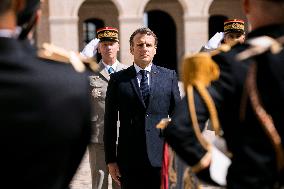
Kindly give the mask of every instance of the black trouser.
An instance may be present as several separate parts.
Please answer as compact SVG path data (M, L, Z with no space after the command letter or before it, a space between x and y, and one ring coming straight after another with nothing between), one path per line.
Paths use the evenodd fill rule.
M123 159L123 163L119 165L122 177L121 178L121 189L160 189L161 179L161 167L152 167L147 154L147 150L145 134L144 127L142 127L136 130L135 137L135 145L129 153L131 154L128 162Z
M142 167L138 166L137 170L127 171L127 173L122 173L121 184L121 189L160 189L161 177L161 168L151 167L153 166Z

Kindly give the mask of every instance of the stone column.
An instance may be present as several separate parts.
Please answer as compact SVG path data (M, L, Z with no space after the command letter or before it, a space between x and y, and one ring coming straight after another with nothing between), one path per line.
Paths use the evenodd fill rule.
M143 22L143 16L144 10L146 5L149 0L138 0L140 1L132 0L112 0L117 6L118 7L119 15L119 19L120 41L120 59L122 63L128 65L132 65L133 63L133 57L130 53L130 50L129 39L131 35L135 30L144 25Z
M71 50L78 51L78 17L50 17L50 42L55 45L66 49L67 50Z
M200 15L193 15L195 16L190 15L186 17L185 16L184 22L185 20L185 53L194 53L198 52L201 48L208 40L208 16Z
M133 57L130 52L130 46L129 39L132 33L138 28L143 26L143 17L132 17L124 16L126 17L121 17L119 18L120 40L120 59L122 63L128 65L132 65L133 61Z
M84 0L49 0L49 4L50 10L49 14L50 30L50 42L53 44L66 49L71 50L78 51L78 10L81 4Z
M184 9L184 25L185 31L184 29L185 39L185 53L194 53L198 52L201 48L208 40L208 26L209 16L208 11L210 6L213 1L214 0L198 0L200 1L192 0L179 0L182 5Z

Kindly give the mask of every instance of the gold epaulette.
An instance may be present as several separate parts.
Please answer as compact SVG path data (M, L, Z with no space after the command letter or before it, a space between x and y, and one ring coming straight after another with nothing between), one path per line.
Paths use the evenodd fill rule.
M249 48L248 48L237 55L236 58L239 61L241 61L261 54L269 50L272 52L270 53L276 54L280 52L283 48L284 39L283 37L277 38L279 39L274 39L270 37L266 36L261 36L259 37L253 38L249 40L248 39L246 43L249 45Z
M236 45L238 43L236 43L232 45L231 46L226 44L223 44L221 45L216 49L210 52L210 55L213 56L214 56L222 52L226 52L230 51L232 47Z
M219 121L216 108L213 100L208 91L206 87L210 85L212 81L219 79L220 71L218 65L214 61L209 53L202 52L191 56L185 57L183 61L182 68L182 79L184 84L184 88L187 95L188 101L188 107L190 115L192 122L193 129L195 133L197 138L202 146L209 151L210 145L204 138L199 127L198 120L195 109L194 96L194 89L200 94L201 98L204 102L209 112L211 122L214 130L218 136L222 135L222 132L220 128Z
M51 44L45 43L41 46L43 47L39 50L38 51L38 57L43 58L41 59L46 59L55 61L70 64L68 63L72 64L72 65L77 72L84 72L86 68L86 64L91 70L95 71L98 69L98 65L96 61L92 58L86 58L81 55L80 54L73 51L68 51L62 48L53 45Z
M211 54L205 52L201 52L194 55L188 56L184 58L182 66L183 66L182 73L183 80L185 88L188 84L195 85L198 83L200 83L207 87L211 82L219 78L219 68L217 64L214 61L211 56Z

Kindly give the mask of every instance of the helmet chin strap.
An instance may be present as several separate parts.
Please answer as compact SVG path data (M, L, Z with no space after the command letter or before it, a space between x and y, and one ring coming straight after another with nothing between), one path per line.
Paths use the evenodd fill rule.
M17 24L20 28L21 26L21 31L18 37L18 39L23 40L27 39L28 35L33 28L36 24L38 19L38 11L40 8L40 0L26 0L25 7L23 11L18 12L17 17Z
M27 37L29 33L33 28L36 25L38 18L36 11L31 18L29 22L28 22L22 26L21 27L21 31L18 37L18 39L23 40L27 39Z

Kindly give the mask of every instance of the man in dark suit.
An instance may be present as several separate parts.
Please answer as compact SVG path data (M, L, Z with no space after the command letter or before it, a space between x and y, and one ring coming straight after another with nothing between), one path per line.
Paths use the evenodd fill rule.
M161 131L156 129L156 125L161 119L170 116L173 110L180 98L176 74L174 71L164 68L156 66L152 63L153 58L156 53L157 43L157 36L148 28L139 28L130 36L130 50L134 58L134 64L127 69L111 75L107 91L105 113L105 129L104 134L105 156L109 171L115 181L121 185L123 189L143 188L156 189L160 188L160 172L162 157L163 138L161 138ZM118 146L116 151L117 131L117 121L120 120Z
M244 45L239 44L233 47L231 51L213 56L213 60L217 63L220 69L220 77L208 89L214 101L218 111L220 121L229 150L232 154L232 163L228 170L227 179L227 188L232 189L267 189L283 187L283 144L274 145L277 134L283 142L284 136L284 116L283 105L284 100L283 85L284 62L283 40L282 38L282 45L277 51L269 49L263 53L257 53L259 49L265 48L269 41L264 38L258 40L250 43L253 39L264 35L276 39L284 35L284 0L243 0L243 6L244 10L251 25L252 30L248 35L248 42ZM202 146L195 134L189 114L187 96L181 102L177 108L170 124L165 130L165 137L168 142L180 156L191 166L198 165L200 170L197 175L208 175L208 167L211 160L210 156L211 152ZM208 117L208 112L206 107L200 96L194 92L198 120L200 127L204 128L204 124ZM276 130L271 137L268 127L272 129L275 125ZM236 57L243 57L243 60L237 60ZM250 58L244 59L246 53ZM274 126L270 123L272 118ZM251 85L252 80L255 86ZM253 75L253 71L257 74Z
M3 173L1 179L1 187L13 189L19 188L42 189L66 189L68 186L80 162L90 138L91 114L89 88L89 83L87 74L81 73L77 73L70 65L50 60L38 59L35 50L25 38L35 23L40 2L39 0L30 0L26 1L18 0L5 0L0 2L0 108L0 124L1 172ZM21 40L17 39L18 33L16 32L17 14L22 16L18 22L23 29L21 35ZM25 6L29 7L19 14ZM22 27L22 24L32 26L30 27Z

